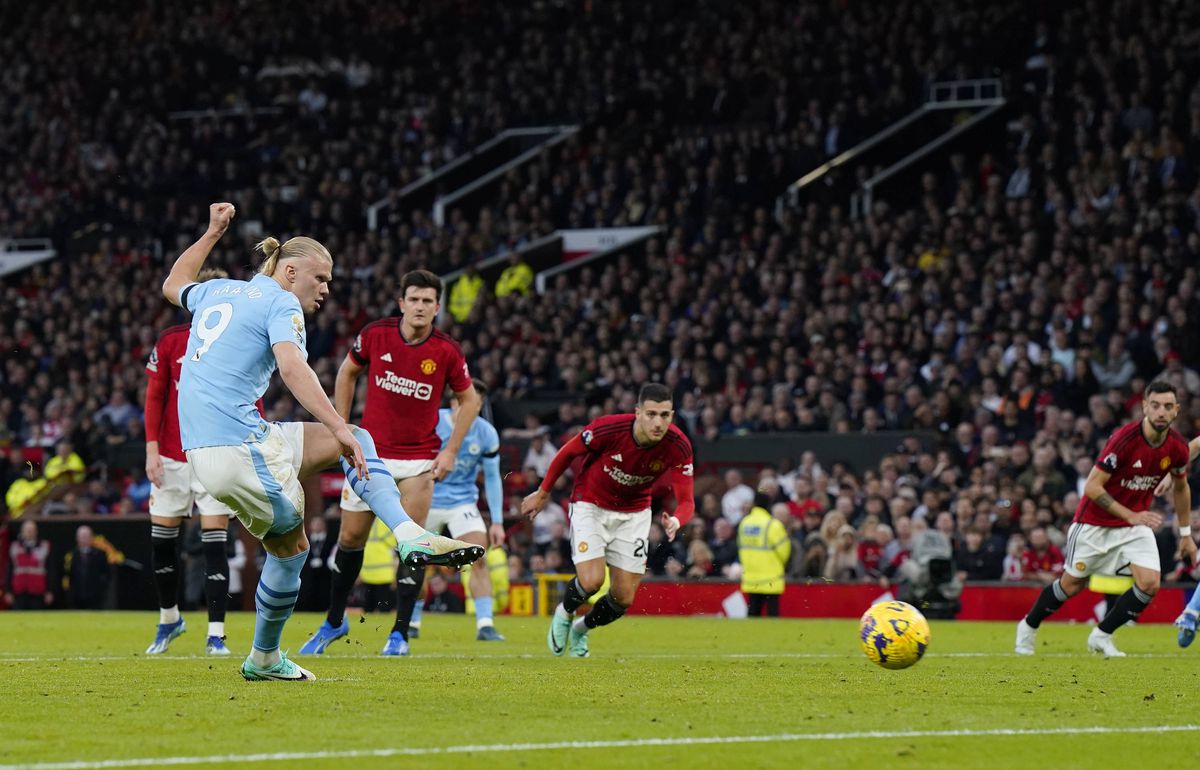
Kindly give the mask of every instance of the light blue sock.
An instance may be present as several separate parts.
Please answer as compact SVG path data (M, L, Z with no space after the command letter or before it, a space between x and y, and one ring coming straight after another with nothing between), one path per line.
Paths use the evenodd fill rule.
M1200 614L1200 587L1198 587L1193 593L1188 603L1186 610L1189 611Z
M361 445L370 475L369 479L359 479L357 472L344 457L340 460L341 466L352 489L393 532L396 527L412 521L402 506L400 494L394 479L387 469L385 463L379 457L373 440L369 433L361 428L355 427L352 432Z
M421 616L424 605L424 600L417 600L414 605L410 621L410 625L419 625L421 620Z
M306 550L300 554L282 559L268 553L255 596L257 615L253 647L262 652L273 652L279 648L283 627L292 612L298 596L301 583L300 574L310 552Z
M493 596L474 598L474 602L475 616L478 624L483 620L491 621L493 617Z

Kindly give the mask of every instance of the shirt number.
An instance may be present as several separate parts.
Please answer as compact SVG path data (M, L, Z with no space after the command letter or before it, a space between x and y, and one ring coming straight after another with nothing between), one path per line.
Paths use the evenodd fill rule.
M197 321L196 334L204 344L193 354L190 360L195 362L200 360L227 328L232 318L233 308L232 303L220 303L204 310ZM214 323L213 316L217 316Z

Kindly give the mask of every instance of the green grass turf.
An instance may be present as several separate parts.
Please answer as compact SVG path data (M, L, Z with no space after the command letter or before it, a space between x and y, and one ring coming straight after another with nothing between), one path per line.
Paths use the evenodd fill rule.
M1106 661L1084 651L1087 626L1045 624L1035 659L1012 656L1013 624L934 622L930 654L912 669L892 673L870 664L859 651L855 621L730 620L631 617L593 633L591 659L555 659L545 650L545 620L500 618L506 643L475 643L471 618L428 615L410 659L377 658L390 624L383 617L352 618L351 643L337 642L323 657L302 659L321 679L314 683L246 683L236 672L252 633L253 615L236 612L228 625L233 658L203 657L204 617L188 614L189 629L162 658L144 656L157 617L150 613L0 613L0 770L21 764L79 762L80 769L116 760L326 751L329 757L266 761L230 760L224 766L335 768L419 767L481 761L492 767L865 767L1103 767L1158 765L1192 754L1193 732L867 737L864 732L1155 727L1197 725L1198 648L1179 651L1171 628L1159 625L1122 629L1116 639L1131 657ZM757 736L833 734L819 739L741 743L508 750L482 747L523 743ZM415 756L349 756L348 751L481 746L472 752ZM298 649L320 616L293 617L284 635L284 648Z

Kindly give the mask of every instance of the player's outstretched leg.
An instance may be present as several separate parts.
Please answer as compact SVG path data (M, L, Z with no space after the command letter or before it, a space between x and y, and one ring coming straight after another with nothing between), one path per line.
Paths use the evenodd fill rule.
M312 655L321 654L335 641L349 634L350 626L344 615L349 595L361 571L364 553L363 548L347 548L339 543L333 562L330 593L330 602L325 621L298 651L302 655Z
M359 479L356 470L343 458L339 461L352 489L393 532L397 540L397 548L402 562L413 567L432 565L448 566L456 568L475 561L484 554L481 547L428 532L411 520L401 504L400 494L394 479L377 453L374 442L369 433L360 427L355 427L352 432L361 445L370 475L368 479Z
M228 602L229 568L227 549L227 527L201 529L201 536L206 572L205 592L208 611L208 629L206 643L206 650L209 655L227 656L232 654L225 644L225 620Z
M548 632L547 641L550 651L556 656L562 656L566 650L567 646L573 617L578 607L585 603L590 595L582 586L577 576L568 583L563 600L556 608Z
M393 628L389 635L381 654L385 656L407 656L410 651L408 641L413 610L423 587L425 572L424 567L415 568L402 563L397 570L396 615Z
M1037 630L1042 622L1061 607L1069 597L1060 580L1055 580L1044 588L1028 614L1017 625L1015 647L1016 654L1030 656L1035 654L1035 649Z
M160 608L160 616L154 641L146 650L146 654L161 654L167 652L170 642L186 631L186 626L178 610L178 549L179 525L169 526L157 524L151 524L151 541L152 545L151 562L154 573L154 582Z
M1192 595L1187 606L1175 622L1175 626L1179 629L1177 639L1179 646L1186 648L1194 641L1197 630L1197 621L1200 616L1200 587Z
M595 604L590 612L582 618L576 619L570 628L567 645L572 657L589 657L587 634L592 629L612 623L621 617L629 607L617 603L611 592L606 594Z
M1124 657L1125 653L1116 648L1111 635L1120 627L1130 621L1135 620L1150 602L1154 595L1152 591L1144 591L1136 584L1120 596L1112 609L1090 634L1087 641L1088 649L1092 652L1101 653L1106 657Z
M294 607L299 594L301 570L309 555L306 548L301 553L282 559L268 552L256 593L257 620L252 650L240 669L243 677L251 681L275 680L280 681L310 681L316 678L312 673L291 661L279 648L283 628Z

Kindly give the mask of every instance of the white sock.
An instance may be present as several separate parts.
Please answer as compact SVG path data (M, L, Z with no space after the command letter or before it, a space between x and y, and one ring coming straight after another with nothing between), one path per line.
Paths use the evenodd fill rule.
M268 668L279 663L281 659L279 648L269 652L262 651L256 648L252 648L250 657L253 664L260 669Z
M1200 617L1200 612L1189 608L1185 608L1184 614L1188 614L1194 617Z
M208 624L208 629L207 636L225 637L225 626L224 622L210 622Z
M395 536L398 541L411 541L425 536L426 530L411 520L398 525L392 530Z
M590 630L585 623L585 616L576 619L572 625L572 628L575 633L580 635L585 634Z
M177 606L173 606L169 608L160 608L160 624L169 624L178 622L180 619L180 614Z
M493 618L481 618L477 620L477 630L482 628L494 626Z

